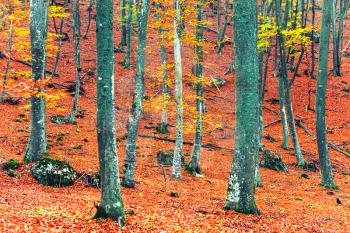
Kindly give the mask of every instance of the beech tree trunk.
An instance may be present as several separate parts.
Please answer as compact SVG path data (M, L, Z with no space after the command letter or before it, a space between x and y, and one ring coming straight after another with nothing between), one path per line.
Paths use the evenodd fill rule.
M260 213L256 205L254 196L255 188L255 182L256 162L258 151L259 119L259 95L258 84L259 76L257 52L257 36L258 32L257 11L257 0L236 0L236 9L234 17L235 63L236 61L236 118L235 141L234 156L228 183L228 190L227 197L224 209L229 210L235 210L236 212L248 214L258 214Z
M137 50L136 69L135 86L134 88L133 103L130 116L129 117L127 138L126 147L126 154L124 164L124 175L122 185L129 188L135 188L135 183L134 177L135 172L136 152L137 140L139 124L140 117L142 110L142 106L144 95L144 68L145 64L146 42L148 15L149 8L149 4L150 0L142 0L141 12L139 19L138 42Z
M326 95L328 75L328 55L329 51L330 31L331 20L332 0L323 0L322 17L322 24L321 28L319 57L318 74L316 94L316 126L317 138L318 152L319 156L322 179L321 184L326 187L331 188L336 188L332 172L332 168L330 159L326 134Z
M97 124L98 150L100 166L101 184L101 202L94 217L99 218L110 218L118 222L121 228L125 222L124 216L123 203L121 192L121 187L119 177L118 158L116 148L115 112L114 81L114 50L113 27L113 0L97 0L96 11L97 11L96 24L97 65Z
M174 51L175 73L175 84L176 112L176 143L174 153L172 172L173 178L177 179L181 179L181 161L183 146L183 107L182 84L182 68L181 47L181 43L180 39L181 31L181 22L180 20L181 12L179 0L176 0L175 5L174 31Z
M30 3L30 33L31 43L32 65L32 77L36 82L44 79L46 68L46 50L45 45L47 37L47 23L49 0L32 0ZM47 150L46 125L46 102L44 97L31 96L30 105L31 103L30 112L31 119L30 122L30 133L27 151L24 161L31 162L39 160L43 157ZM38 90L43 92L46 90L42 89Z
M202 83L203 75L203 47L201 43L203 43L203 28L202 24L203 18L203 0L197 0L197 11L196 34L196 42L198 43L195 47L195 73L197 80L195 84L196 92L196 128L195 135L194 144L192 152L191 159L188 165L188 172L195 174L202 174L200 166L200 162L202 146L203 135L204 117L204 108L203 87Z

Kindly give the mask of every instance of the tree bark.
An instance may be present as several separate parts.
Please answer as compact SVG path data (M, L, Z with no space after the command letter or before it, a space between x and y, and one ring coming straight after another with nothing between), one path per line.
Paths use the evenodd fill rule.
M177 179L181 179L181 161L183 146L183 107L182 84L182 68L181 47L181 43L180 39L181 31L181 23L180 19L181 13L179 0L175 0L175 5L174 30L174 51L175 73L175 86L176 110L176 143L174 153L173 165L172 170L172 174L173 178Z
M147 28L149 5L149 0L142 0L141 12L139 19L138 42L137 50L136 69L135 86L134 88L133 103L130 116L129 117L127 138L126 147L126 154L124 164L124 175L122 184L124 187L133 188L135 187L135 169L137 140L139 124L140 117L142 110L142 106L144 95L144 69L145 65L146 43Z
M45 45L47 37L47 23L49 0L32 0L30 3L30 33L31 43L32 65L32 77L35 82L44 79L46 68L46 50ZM31 96L30 104L31 102L30 114L31 118L30 125L30 133L27 151L24 160L30 162L39 160L43 157L47 150L46 125L46 102L44 97ZM44 92L46 90L42 89L38 91Z
M97 0L96 11L97 11L96 24L97 67L97 124L98 150L100 166L101 184L101 202L94 217L99 218L111 218L119 223L121 228L125 223L122 197L121 192L121 187L119 177L118 158L116 148L115 112L114 81L114 56L113 21L113 0Z
M258 214L260 213L256 205L254 196L255 188L255 180L256 160L258 152L259 118L259 97L258 82L259 76L257 52L257 29L258 25L257 18L257 1L253 0L236 0L236 9L234 17L234 22L235 26L234 30L236 71L236 120L235 141L234 156L228 183L228 190L226 202L224 209L229 210L235 210L236 212L248 214Z
M318 74L316 94L316 126L317 138L318 152L319 156L322 179L321 184L326 187L331 188L336 188L332 172L332 168L330 159L326 134L326 95L328 75L328 58L330 35L331 16L332 4L332 0L323 0L322 17L322 24L321 28L319 57Z

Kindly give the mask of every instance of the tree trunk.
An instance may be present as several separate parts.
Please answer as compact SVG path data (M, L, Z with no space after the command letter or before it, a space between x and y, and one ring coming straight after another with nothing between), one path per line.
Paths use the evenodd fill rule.
M160 133L165 134L169 133L168 128L168 104L170 97L170 91L168 81L166 63L167 65L166 56L166 52L164 44L164 31L163 26L158 27L158 32L160 39L160 52L162 64L162 93L163 97L161 121L156 130ZM163 6L159 3L155 3L155 5L158 11L160 11L162 7ZM156 15L157 20L161 20L161 16L159 12Z
M131 65L131 60L132 42L132 38L133 32L132 23L134 3L134 0L129 0L128 9L128 15L126 24L127 34L127 48L126 52L125 59L123 62L124 67L125 67L129 68Z
M31 43L32 65L32 77L35 82L44 79L46 68L46 50L45 45L47 37L47 21L49 1L47 0L32 0L30 3L30 33ZM27 151L26 153L25 160L31 162L39 160L43 157L47 150L46 125L46 105L44 97L31 96L31 103L30 114L31 118L30 125L30 133ZM44 92L46 90L42 89L38 91Z
M116 148L115 111L114 82L114 52L113 29L113 0L97 0L96 11L97 11L96 24L97 68L97 125L98 147L101 181L101 202L97 209L95 217L111 218L119 223L120 228L124 225L125 221L124 217L123 202L121 192L121 187L119 177L118 158Z
M195 63L196 72L195 74L197 78L196 85L195 84L196 90L196 129L193 149L191 159L188 165L188 171L193 174L201 174L202 172L200 166L200 161L202 146L203 135L204 115L204 108L203 87L202 83L203 75L203 45L202 47L203 39L203 28L202 24L203 18L203 0L197 0L197 11L196 34L196 40L197 44L195 47L195 57L196 65Z
M280 54L280 74L283 84L284 90L285 106L287 111L288 121L289 126L292 138L294 149L297 159L298 166L302 168L305 164L301 151L297 133L295 123L293 109L291 99L291 93L288 75L287 60L286 55L285 40L282 34L280 29L278 31L278 35ZM277 18L276 22L278 26L281 27L282 23L281 16L281 0L277 0L277 8L276 6L277 12L276 11ZM285 20L285 24L284 24L283 28L285 28L288 21ZM287 14L285 14L285 18L289 18L288 17Z
M331 14L332 4L332 0L323 0L322 17L322 22L320 40L319 62L318 69L318 74L316 96L316 126L317 138L318 152L319 156L322 179L321 184L326 187L331 188L335 188L336 186L334 182L331 163L330 159L326 134L326 96L328 73L328 58L330 35Z
M172 176L176 179L181 179L181 161L183 146L183 102L182 97L183 99L182 92L182 70L181 43L180 39L181 31L181 25L180 16L181 16L179 0L175 0L175 5L174 30L174 52L175 74L175 86L176 112L176 143L174 153L172 172Z
M134 92L133 99L133 103L130 116L129 117L127 138L126 147L126 154L124 164L124 175L122 185L129 188L135 188L135 183L134 176L135 172L136 150L137 139L140 116L142 111L142 106L144 94L144 70L145 62L147 26L149 5L149 0L142 0L141 12L140 14L139 21L138 40L136 65L136 72Z
M74 58L76 70L76 82L75 93L73 103L72 111L69 118L69 122L71 123L75 123L76 121L76 117L78 110L78 103L80 92L80 88L81 70L81 55L80 57L81 51L80 52L81 29L80 8L80 0L72 0L72 8L73 26L72 28L74 44Z
M127 44L127 31L126 20L127 22L126 13L126 0L122 0L121 9L122 25L122 36L120 44L122 46L126 46Z
M259 76L257 52L257 29L258 25L257 18L257 1L253 0L236 0L236 9L234 17L234 21L235 27L234 31L236 71L236 118L235 141L234 156L228 183L228 190L225 209L247 214L258 214L260 213L256 205L254 196L255 188L255 184L256 160L258 152L259 114L259 99L258 82Z

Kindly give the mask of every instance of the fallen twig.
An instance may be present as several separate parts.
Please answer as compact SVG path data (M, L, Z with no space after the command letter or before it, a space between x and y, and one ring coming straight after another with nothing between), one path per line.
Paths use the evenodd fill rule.
M177 141L174 139L166 138L153 135L139 135L139 137L148 138L158 140L169 142L175 143ZM202 147L203 148L218 150L222 150L230 152L233 152L233 149L226 148L215 145L209 143L207 144L203 144ZM185 141L182 143L185 145L193 145L193 142L189 142Z

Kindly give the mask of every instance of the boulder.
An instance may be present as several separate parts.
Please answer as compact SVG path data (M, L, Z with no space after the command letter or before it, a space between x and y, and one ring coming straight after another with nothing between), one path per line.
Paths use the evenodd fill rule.
M277 155L274 155L272 151L268 150L264 150L263 153L262 158L260 162L260 166L266 168L278 171L284 172L288 172L288 169L285 163L283 162L281 157Z
M162 165L171 166L173 165L174 150L172 150L162 151L162 150L157 152L157 160L158 164ZM183 166L185 163L184 156L183 155L181 159Z
M58 187L62 187L69 186L73 184L76 177L76 173L72 167L66 162L49 158L43 158L34 164L30 169L30 171L34 179L36 179L39 183L47 186Z

